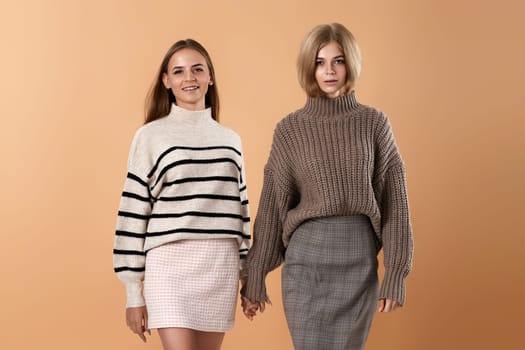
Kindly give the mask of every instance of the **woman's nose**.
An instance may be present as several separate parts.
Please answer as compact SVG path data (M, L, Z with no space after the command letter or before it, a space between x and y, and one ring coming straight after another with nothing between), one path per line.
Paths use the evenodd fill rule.
M327 64L325 69L326 69L325 73L328 74L334 74L335 72L335 71L332 65L331 64Z
M195 80L195 77L192 71L191 70L187 70L184 77L186 81L191 81Z

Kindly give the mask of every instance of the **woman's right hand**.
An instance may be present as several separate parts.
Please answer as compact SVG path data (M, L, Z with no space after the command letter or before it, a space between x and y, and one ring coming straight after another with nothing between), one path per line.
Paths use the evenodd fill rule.
M241 305L243 309L243 312L246 318L253 322L253 318L256 314L259 309L263 314L265 307L266 302L264 302L252 301L247 298L243 296L241 296ZM268 303L271 305L269 298L268 299Z
M146 338L144 334L146 331L151 336L151 332L148 328L148 316L146 306L142 306L140 307L132 307L126 308L126 321L127 325L131 330L132 332L136 334L141 338L143 342L146 342Z

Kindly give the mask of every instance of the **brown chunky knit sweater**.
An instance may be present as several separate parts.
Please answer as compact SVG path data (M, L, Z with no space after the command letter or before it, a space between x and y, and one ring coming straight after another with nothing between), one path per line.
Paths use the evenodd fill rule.
M295 229L303 222L312 218L363 214L369 217L377 237L378 251L384 246L385 275L381 287L379 297L393 299L403 304L405 293L405 279L410 270L413 246L406 189L404 164L398 152L388 119L384 114L371 107L359 103L353 93L333 99L319 98L308 98L305 106L284 118L275 129L271 152L264 171L264 183L254 227L254 241L247 258L247 268L244 272L242 294L253 301L267 301L265 276L283 262L285 250Z

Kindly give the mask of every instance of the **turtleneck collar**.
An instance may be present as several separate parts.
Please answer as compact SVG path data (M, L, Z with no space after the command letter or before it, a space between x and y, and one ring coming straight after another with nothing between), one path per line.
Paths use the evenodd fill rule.
M203 110L199 110L195 111L184 109L178 106L174 103L172 103L170 112L168 116L174 120L181 123L190 124L197 124L209 121L212 121L211 108L207 108Z
M357 100L355 95L355 91L352 90L349 94L337 97L332 99L324 97L308 97L305 105L302 110L303 113L310 116L317 117L323 116L328 117L346 116L358 110L361 105Z

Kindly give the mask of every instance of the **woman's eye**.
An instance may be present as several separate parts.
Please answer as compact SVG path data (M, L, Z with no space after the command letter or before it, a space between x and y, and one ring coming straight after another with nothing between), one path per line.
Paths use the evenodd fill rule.
M338 59L334 62L337 64L344 64L345 63L344 59Z
M205 70L201 67L198 67L194 69L196 70L194 71L198 72L202 72Z
M181 74L182 72L182 70L177 70L173 71L173 74Z
M323 65L324 63L324 61L320 60L316 60L316 65Z

